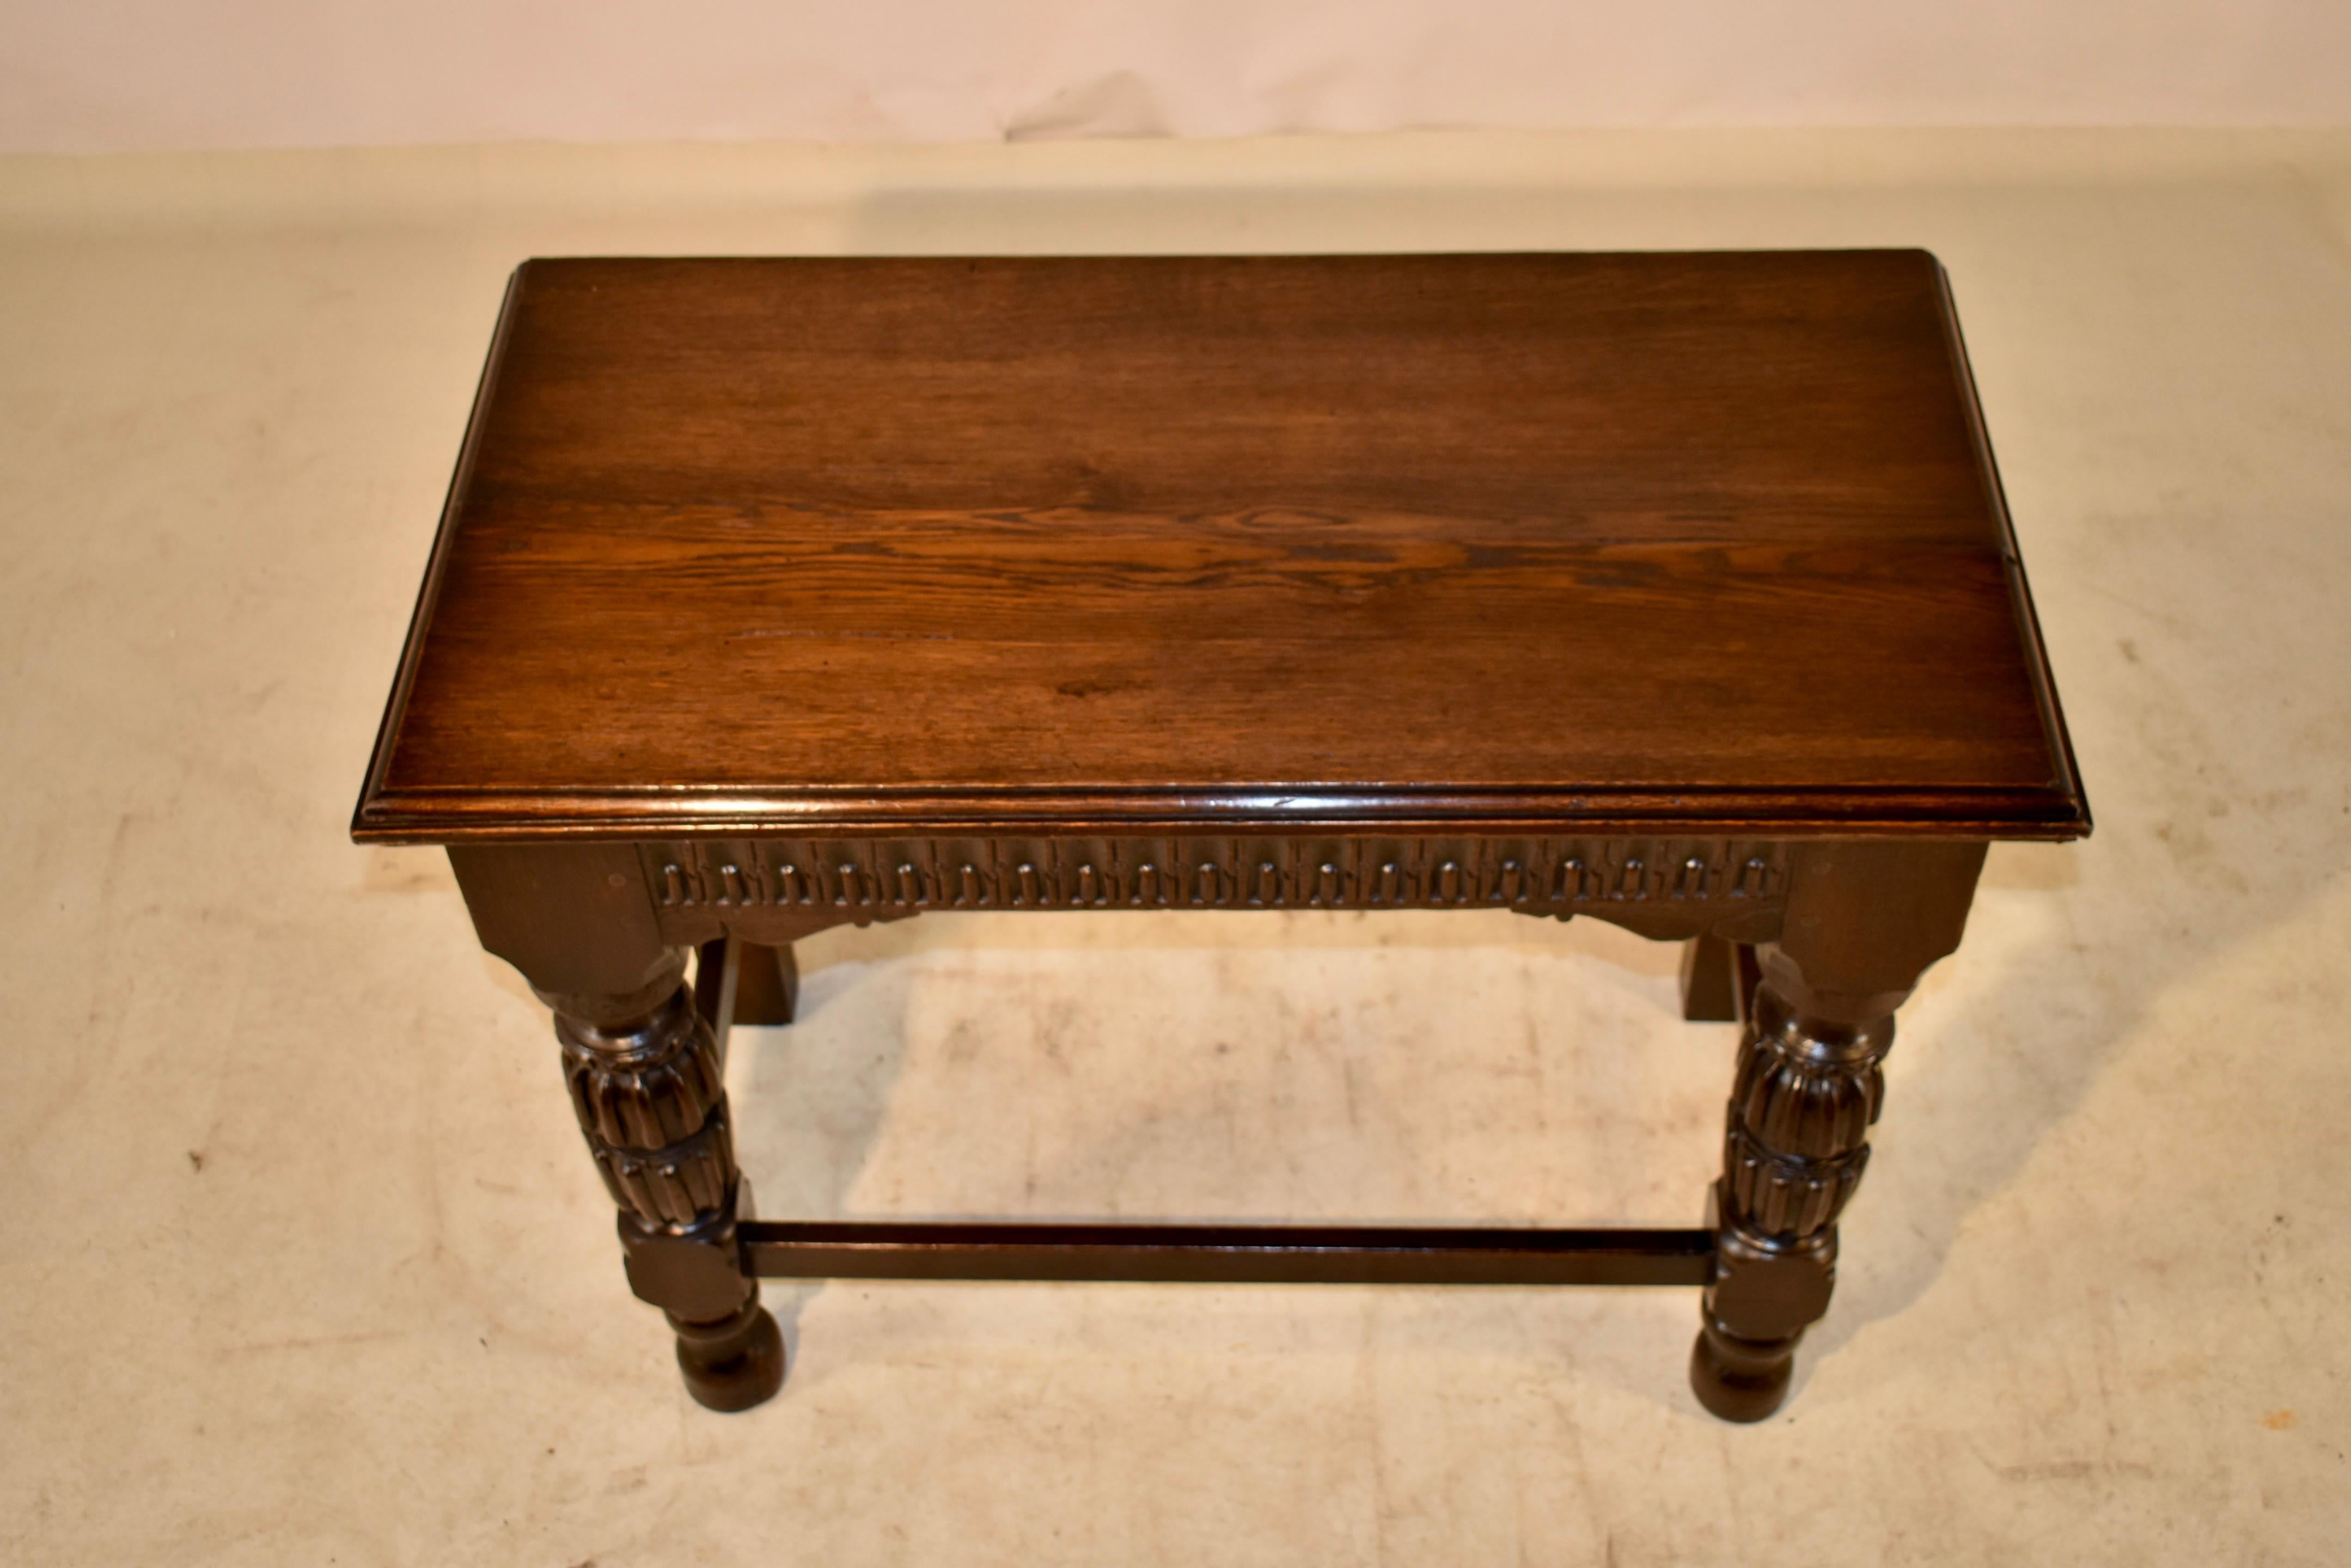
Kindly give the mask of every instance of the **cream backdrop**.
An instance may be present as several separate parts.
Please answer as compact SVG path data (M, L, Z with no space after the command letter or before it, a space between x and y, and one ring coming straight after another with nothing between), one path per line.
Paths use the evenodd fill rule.
M2351 0L1650 0L1541 4L1534 0L8 0L0 5L0 152L482 142L739 140L963 141L1095 135L1207 136L1443 127L1752 125L2351 124Z

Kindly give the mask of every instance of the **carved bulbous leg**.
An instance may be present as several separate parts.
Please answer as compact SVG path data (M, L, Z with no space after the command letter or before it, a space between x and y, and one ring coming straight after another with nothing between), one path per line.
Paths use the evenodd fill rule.
M1794 1352L1806 1326L1825 1312L1834 1282L1837 1216L1857 1188L1868 1158L1866 1137L1882 1104L1882 1062L1895 1034L1892 1016L1852 1026L1804 1014L1767 982L1756 993L1754 1016L1744 1033L1728 1117L1723 1175L1714 1192L1719 1260L1692 1364L1693 1387L1708 1409L1729 1420L1758 1420L1777 1409L1790 1384Z
M539 992L553 1009L572 1104L592 1156L620 1210L618 1220L631 1286L641 1298L664 1309L676 1334L678 1360L690 1392L705 1407L722 1410L747 1409L778 1391L786 1368L782 1341L773 1319L758 1303L757 1282L744 1272L736 1230L740 1192L717 1044L683 982L683 963L673 957L645 986L623 997Z
M1838 1256L1837 1220L1857 1189L1870 1154L1866 1138L1883 1103L1882 1064L1895 1037L1894 1014L1927 967L1958 946L1984 846L1969 841L1807 843L1795 853L1781 941L1758 949L1727 1121L1724 1168L1709 1204L1718 1252L1691 1366L1692 1385L1702 1405L1726 1420L1754 1421L1770 1415L1785 1399L1801 1336L1828 1309Z

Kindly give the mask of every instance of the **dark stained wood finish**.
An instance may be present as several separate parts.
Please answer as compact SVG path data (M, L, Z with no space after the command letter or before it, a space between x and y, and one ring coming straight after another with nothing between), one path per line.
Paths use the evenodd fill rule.
M1732 254L531 262L516 274L354 832L364 840L863 833L1411 830L2067 837L2088 828L1939 267L1921 251Z
M1740 1016L1739 993L1740 954L1748 950L1710 933L1692 939L1685 944L1680 971L1684 1019L1692 1022L1737 1022Z
M1809 1324L1825 1314L1834 1286L1840 1213L1860 1185L1884 1093L1881 1065L1895 1039L1895 1012L1927 968L1958 948L1986 845L1878 841L1807 843L1797 855L1781 937L1756 953L1761 973L1751 996L1741 1000L1742 1034L1727 1119L1723 1173L1709 1205L1718 1228L1715 1263L1690 1368L1694 1393L1713 1414L1736 1422L1759 1420L1779 1408L1791 1382L1794 1353Z
M2089 826L1938 267L1907 252L1760 255L533 263L515 277L357 818L357 837L445 843L478 933L549 1004L581 1133L612 1197L631 1287L667 1314L688 1389L714 1409L748 1408L781 1386L786 1353L757 1275L1702 1283L1693 1388L1726 1419L1770 1415L1834 1286L1838 1217L1863 1176L1897 1006L1960 934L1987 840L2079 836ZM728 1024L790 1019L798 939L945 909L1506 909L1691 941L1685 1012L1740 1023L1738 1066L1707 1229L1606 1232L760 1223L735 1163L722 1064Z
M1029 1224L946 1222L747 1222L738 1228L748 1272L760 1277L933 1280L1028 1280L1249 1283L1706 1285L1712 1278L1716 1236L1710 1230L1548 1230L1500 1228Z
M798 966L791 948L745 944L736 944L741 948L739 984L733 1002L732 1022L756 1026L781 1026L792 1023L796 1014L799 988Z
M1750 944L1776 935L1788 880L1789 845L1756 840L1480 836L1312 837L1189 835L1163 837L807 838L703 838L640 844L640 867L665 941L695 946L726 934L777 947L833 925L904 918L932 910L1025 909L1497 908L1535 916L1591 916L1659 940L1707 935ZM515 857L523 864L582 847L533 844L463 851Z

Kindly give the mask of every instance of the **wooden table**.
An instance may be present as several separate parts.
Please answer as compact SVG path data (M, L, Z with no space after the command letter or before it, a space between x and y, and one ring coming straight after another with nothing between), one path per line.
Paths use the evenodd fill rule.
M1692 1283L1705 1292L1692 1382L1717 1415L1752 1420L1781 1402L1799 1336L1828 1306L1839 1214L1862 1176L1896 1005L1959 938L1988 840L2075 838L2090 826L1940 267L1917 253L1164 258L531 261L511 283L352 832L360 841L445 844L481 938L550 1004L576 1113L614 1199L632 1286L671 1317L688 1387L706 1406L741 1409L774 1393L785 1367L757 1276ZM1686 1013L1742 1022L1720 1178L1703 1229L1640 1231L777 1223L744 1212L721 1071L726 1023L789 1020L792 941L825 928L944 909L1458 909L1597 919L1687 943Z

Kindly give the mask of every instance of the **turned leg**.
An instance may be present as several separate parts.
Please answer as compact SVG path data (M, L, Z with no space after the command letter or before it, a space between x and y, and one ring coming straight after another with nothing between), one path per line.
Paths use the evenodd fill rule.
M716 1033L723 1059L731 1025L778 1026L792 1023L797 1005L798 974L790 947L761 947L727 935L700 945L693 988L695 1006Z
M664 1308L677 1336L677 1358L689 1390L700 1403L719 1410L747 1409L771 1396L782 1383L785 1355L778 1326L758 1302L757 1283L743 1272L736 1231L739 1191L717 1044L684 986L683 960L674 959L650 985L625 997L538 993L552 1008L573 1106L590 1152L619 1209L618 1226L631 1284L640 1297Z
M772 947L739 942L738 979L731 1022L750 1026L781 1026L794 1022L799 981L797 966L790 945Z
M572 1105L590 1153L614 1201L628 1279L637 1296L664 1310L675 1335L678 1364L693 1397L715 1410L745 1410L775 1394L785 1374L785 1353L778 1325L758 1302L757 1282L745 1272L737 1230L742 1187L733 1152L718 1039L685 984L684 953L662 944L633 853L622 846L453 847L451 859L486 947L517 964L551 1009Z
M1759 977L1754 948L1707 934L1685 942L1679 973L1685 1020L1694 1022L1743 1022Z
M1761 975L1744 1025L1728 1117L1723 1175L1713 1190L1709 1222L1717 1229L1717 1262L1691 1365L1692 1386L1702 1404L1726 1420L1757 1421L1779 1407L1791 1382L1794 1352L1807 1326L1825 1314L1834 1284L1838 1217L1856 1189L1869 1156L1867 1135L1883 1101L1882 1063L1894 1040L1894 1012L1928 964L1956 948L1984 850L1982 844L1860 842L1804 846L1796 856L1782 940L1757 951Z

